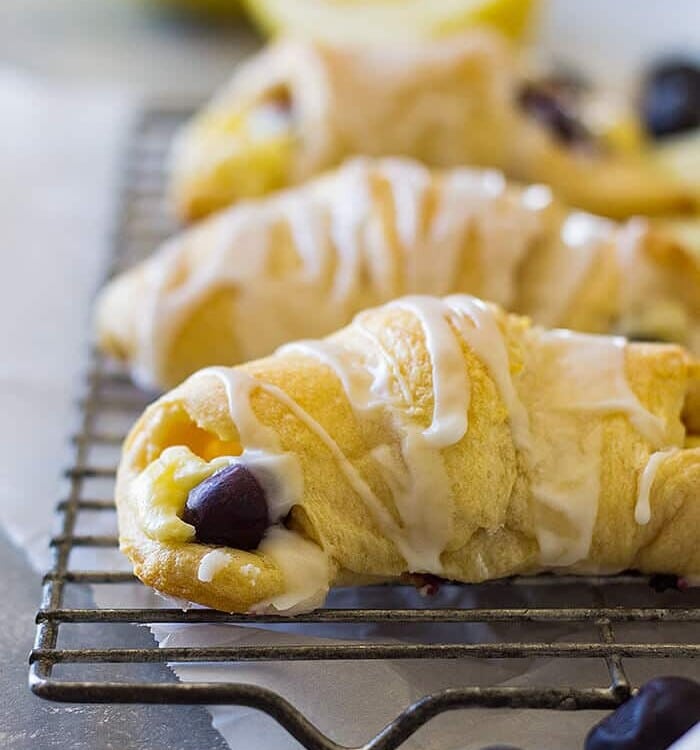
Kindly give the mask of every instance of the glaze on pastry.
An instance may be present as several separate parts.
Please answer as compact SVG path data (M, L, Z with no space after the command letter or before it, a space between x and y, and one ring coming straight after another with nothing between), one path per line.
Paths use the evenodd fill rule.
M588 116L589 124L559 94L535 79L516 61L500 38L481 31L411 47L335 48L319 43L286 39L275 42L237 70L231 81L177 138L172 157L171 194L180 216L191 221L239 200L301 182L355 155L414 157L434 167L473 165L498 168L517 180L549 183L564 200L586 210L617 218L640 214L675 214L697 209L699 190L654 160L644 134L634 115L596 130L595 117ZM583 111L600 112L598 104Z
M100 298L97 315L98 340L104 350L128 362L140 381L165 387L174 385L199 368L214 364L230 365L264 356L286 341L325 335L347 324L361 310L405 294L466 292L493 301L544 325L676 341L700 352L700 262L679 244L654 231L641 219L621 225L586 214L568 212L542 185L523 188L508 184L498 172L463 169L433 172L413 161L358 159L306 185L261 200L237 205L171 240L150 259L111 283Z
M208 368L197 373L147 409L126 441L116 483L121 545L142 581L168 594L224 610L297 612L320 606L332 585L395 580L408 573L424 573L466 583L537 571L610 573L627 569L692 576L700 574L700 448L686 448L686 432L700 423L700 365L677 345L627 343L624 339L542 329L471 296L408 296L358 315L350 326L327 338L287 344L271 357L234 368ZM205 531L185 522L187 506L199 484L232 466L253 476L264 494L268 527L258 545L244 549L202 542ZM250 503L238 492L229 507L232 532L247 528L235 502Z

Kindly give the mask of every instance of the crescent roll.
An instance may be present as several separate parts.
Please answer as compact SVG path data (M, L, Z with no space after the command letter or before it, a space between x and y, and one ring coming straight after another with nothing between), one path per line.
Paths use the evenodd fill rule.
M566 202L592 212L621 219L636 214L676 214L698 208L698 189L654 157L635 116L628 113L603 128L597 121L603 102L571 106L563 95L531 77L501 38L483 31L462 36L400 46L338 48L317 42L285 39L275 42L238 68L229 84L185 127L175 141L171 162L171 197L182 219L197 219L238 200L302 182L354 155L381 156L403 154L438 168L472 165L496 168L523 182L547 182Z
M121 548L132 561L137 576L160 591L222 610L299 612L322 605L330 586L396 580L407 574L428 574L459 582L474 582L536 571L611 573L628 569L685 576L700 575L700 448L685 447L689 432L700 427L700 364L677 345L627 343L626 339L543 329L470 296L409 296L359 314L348 327L327 338L288 344L271 357L233 368L205 368L151 405L137 422L124 446L116 488Z
M103 291L97 306L97 335L102 349L128 362L139 381L158 386L172 386L202 367L214 364L230 365L267 355L286 341L325 335L347 324L358 311L405 294L466 292L493 301L540 324L592 332L617 332L638 337L676 341L700 352L700 260L639 218L621 226L591 215L567 211L544 186L521 187L508 184L498 172L463 169L432 172L414 161L357 159L307 184L260 200L237 205L174 238L142 264L116 279Z

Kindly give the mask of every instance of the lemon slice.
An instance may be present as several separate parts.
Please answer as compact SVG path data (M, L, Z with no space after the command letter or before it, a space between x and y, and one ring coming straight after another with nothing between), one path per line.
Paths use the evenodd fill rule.
M281 32L338 43L369 43L394 41L398 39L416 39L437 37L460 31L475 25L488 25L515 39L520 38L526 31L536 0L243 0L251 16L264 32L273 35Z

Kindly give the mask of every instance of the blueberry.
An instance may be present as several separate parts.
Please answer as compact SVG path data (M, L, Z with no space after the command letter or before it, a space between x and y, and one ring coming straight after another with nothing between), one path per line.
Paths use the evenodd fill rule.
M643 86L641 102L642 118L649 133L657 138L694 129L700 125L700 67L689 60L677 59L665 61L653 68L647 76Z
M675 575L671 574L658 574L650 576L649 580L649 586L657 592L662 593L668 590L672 590L683 591L687 586L686 580Z
M518 102L521 108L546 128L561 142L570 145L576 145L589 144L592 140L592 136L584 124L580 122L572 112L564 92L544 82L538 83L528 83L521 88L518 97Z
M269 524L267 503L264 490L249 470L242 465L234 464L215 473L189 491L182 520L195 527L197 541L204 543L225 545L239 549L248 550L257 548Z
M644 684L636 695L594 727L586 737L585 750L665 750L700 720L700 683L679 677L659 677Z

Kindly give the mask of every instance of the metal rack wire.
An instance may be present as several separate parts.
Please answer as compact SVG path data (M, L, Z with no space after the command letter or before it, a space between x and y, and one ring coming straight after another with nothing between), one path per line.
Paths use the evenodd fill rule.
M150 398L131 385L127 377L95 352L91 355L85 395L79 406L79 429L73 439L74 460L66 472L67 496L57 504L62 530L52 541L54 564L45 577L35 643L30 659L30 686L37 695L51 700L101 703L118 702L236 704L264 710L310 750L341 750L342 746L326 736L280 694L255 685L227 683L175 683L146 677L117 683L108 670L119 663L143 665L182 662L215 662L404 659L522 659L526 657L604 660L608 677L600 683L582 687L556 686L511 687L475 685L447 688L419 699L361 747L365 750L392 750L430 719L448 710L478 706L559 709L612 709L628 698L634 689L624 662L641 658L684 658L700 656L700 591L654 593L642 577L629 575L606 578L538 577L496 582L473 588L497 590L499 605L475 608L327 609L293 618L300 625L388 623L402 625L430 624L460 626L476 623L515 626L511 640L413 643L397 642L325 643L321 645L244 645L210 648L136 648L112 645L65 647L58 642L66 630L82 625L177 623L288 623L285 617L232 615L203 609L71 607L68 603L72 586L138 584L124 569L84 570L72 566L72 558L78 550L117 547L116 535L81 531L85 516L113 514L112 486L119 446L128 425ZM141 117L129 146L115 234L113 273L140 259L174 228L163 202L164 160L171 134L187 112L175 110L153 110ZM590 625L597 637L582 641L542 641L530 636L531 626L561 623ZM524 606L514 592L559 590L570 587L572 606ZM619 641L617 629L632 623L649 626L658 639ZM633 589L640 606L610 605L608 593ZM689 636L679 642L663 640L667 623L686 624ZM90 680L61 676L61 668L81 669L81 665L91 665ZM595 604L575 604L575 588L586 587Z

